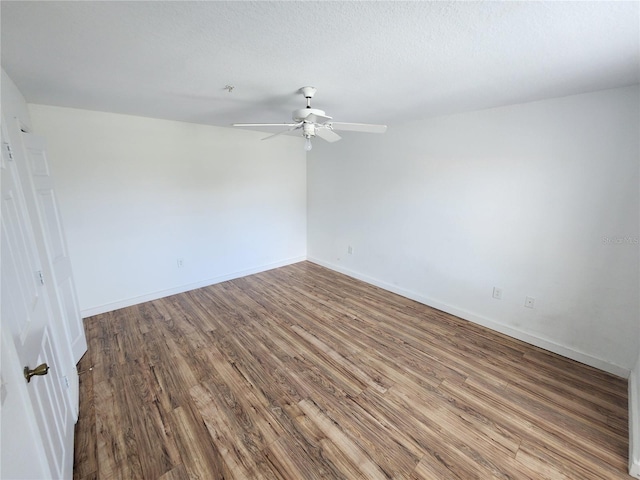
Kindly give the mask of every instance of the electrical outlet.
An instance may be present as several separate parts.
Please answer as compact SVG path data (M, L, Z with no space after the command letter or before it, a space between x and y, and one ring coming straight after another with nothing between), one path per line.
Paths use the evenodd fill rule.
M350 255L354 254L353 253L353 248L350 244L347 249L347 253Z
M502 299L502 289L497 287L494 287L493 290L493 298L496 299Z
M177 260L177 264L178 268L182 268L184 265L184 259L182 258L178 258Z
M525 303L524 306L528 308L532 308L533 310L535 303L535 298L527 296L525 299Z

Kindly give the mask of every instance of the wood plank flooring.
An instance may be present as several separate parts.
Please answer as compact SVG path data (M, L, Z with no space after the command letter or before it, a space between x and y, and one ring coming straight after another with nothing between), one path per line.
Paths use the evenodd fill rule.
M81 394L80 417L76 429L74 477L78 479L448 479L631 479L626 473L628 446L627 381L572 361L307 262L296 264L89 318L85 320L89 350L80 363Z

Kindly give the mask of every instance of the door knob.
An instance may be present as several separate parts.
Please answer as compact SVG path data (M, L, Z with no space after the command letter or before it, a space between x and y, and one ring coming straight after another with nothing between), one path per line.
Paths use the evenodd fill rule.
M49 370L49 366L45 363L44 363L34 368L36 369L31 369L27 366L24 367L24 376L29 384L31 377L38 375L42 376L47 374Z

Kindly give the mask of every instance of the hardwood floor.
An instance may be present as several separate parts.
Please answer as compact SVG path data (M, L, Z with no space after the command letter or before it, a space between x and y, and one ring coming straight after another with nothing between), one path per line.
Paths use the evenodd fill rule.
M74 478L80 479L351 479L453 479L524 478L627 479L628 427L626 381L307 262L296 264L89 318L85 321L89 350L81 362L81 402L76 434Z

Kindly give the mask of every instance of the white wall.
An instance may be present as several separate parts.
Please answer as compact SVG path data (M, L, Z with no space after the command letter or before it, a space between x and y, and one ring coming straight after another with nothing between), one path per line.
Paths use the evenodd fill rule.
M49 155L55 171L57 191L68 240L81 309L86 316L304 259L306 254L306 163L301 139L289 137L262 143L260 133L131 116L29 104L34 131L47 139ZM177 264L178 258L185 260L182 269Z
M308 161L308 255L309 259L556 352L626 377L634 363L639 341L639 116L639 90L636 86L426 120L390 129L384 136L354 134L328 146L316 141ZM491 298L494 285L503 289L502 301ZM535 297L535 309L524 308L525 296Z

